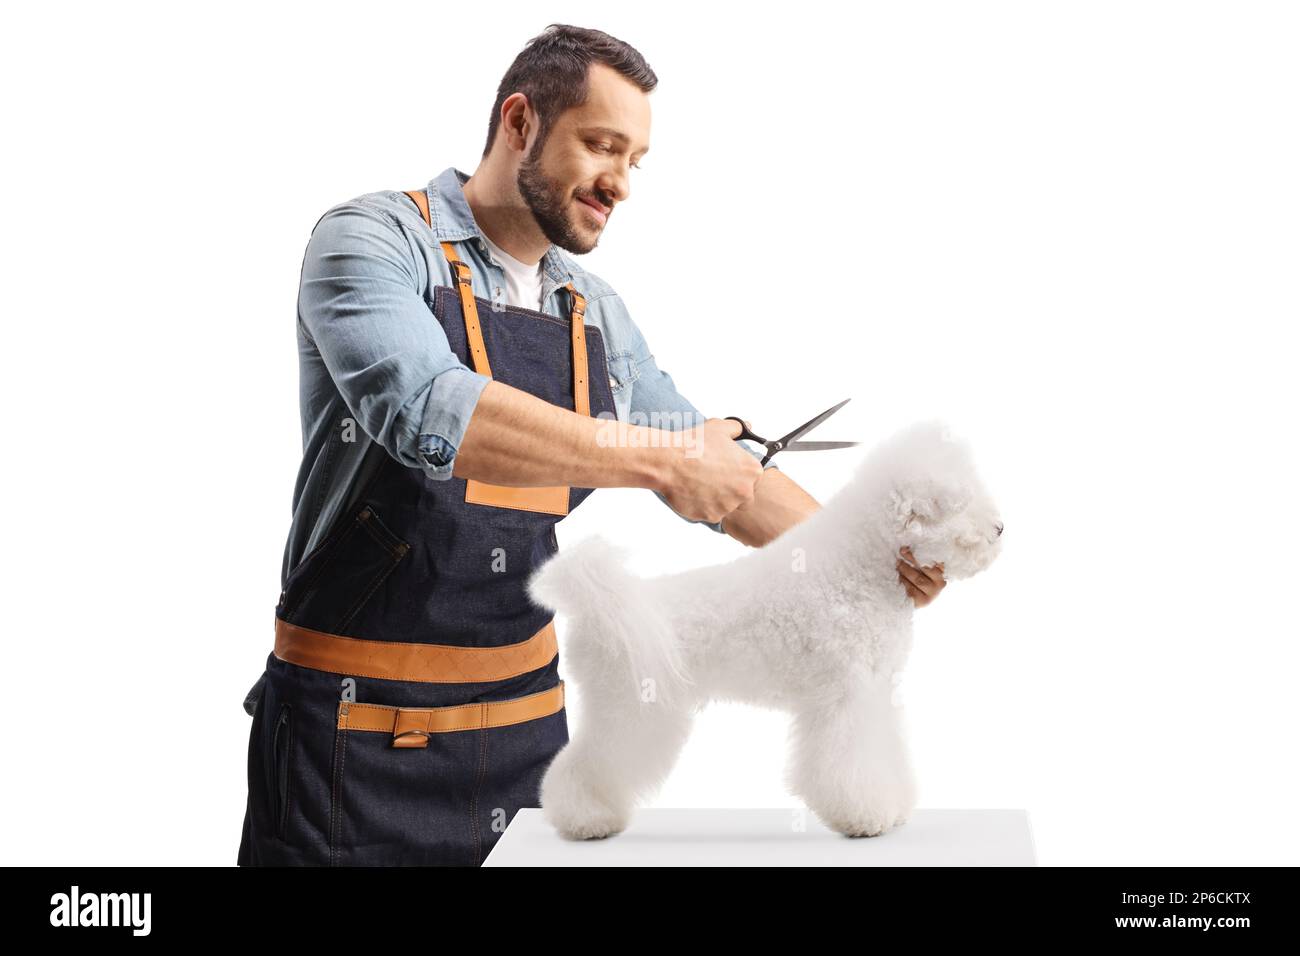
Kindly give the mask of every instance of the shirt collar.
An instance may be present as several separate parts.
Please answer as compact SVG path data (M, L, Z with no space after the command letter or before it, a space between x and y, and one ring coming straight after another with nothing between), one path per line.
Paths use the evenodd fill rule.
M430 207L431 226L438 241L455 241L476 238L485 239L474 218L462 188L471 176L450 165L428 184L427 191ZM554 244L550 244L542 259L544 272L555 281L562 284L571 280L575 273L582 273L581 269L563 256Z

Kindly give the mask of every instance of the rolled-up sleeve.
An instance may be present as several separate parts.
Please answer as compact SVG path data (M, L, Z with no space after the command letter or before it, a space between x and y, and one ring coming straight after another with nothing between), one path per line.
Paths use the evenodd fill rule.
M454 460L482 390L490 379L463 364L453 352L439 322L428 307L422 291L427 285L426 267L399 226L380 209L356 202L334 207L323 216L314 229L304 257L298 304L299 319L310 345L317 350L343 400L361 429L398 461L437 480L451 479Z
M692 428L702 424L708 418L681 394L670 374L659 367L640 329L623 310L632 344L632 359L636 364L638 374L632 385L631 405L629 414L631 423L672 430ZM738 443L759 461L764 457L767 449L747 440L742 440ZM726 534L720 522L711 523L698 519L686 518L673 511L689 523L702 524L716 532ZM663 494L655 490L656 496L672 510ZM778 467L772 462L768 462L763 469Z

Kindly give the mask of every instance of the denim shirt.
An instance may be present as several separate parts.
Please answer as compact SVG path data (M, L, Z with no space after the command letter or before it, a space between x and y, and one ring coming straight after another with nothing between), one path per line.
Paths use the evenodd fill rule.
M458 449L487 378L458 360L432 310L434 288L456 285L439 242L454 242L459 257L470 266L475 293L504 308L505 272L488 250L462 189L470 176L450 166L427 185L431 228L408 196L397 190L367 193L329 208L315 225L303 258L298 304L299 391L304 455L295 486L292 521L284 557L281 582L326 533L343 507L369 444L377 441L397 462L422 470L430 481L450 480ZM564 286L570 281L586 300L585 322L600 329L606 346L607 371L619 421L671 430L694 427L706 419L679 391L670 375L657 366L652 351L618 294L603 280L578 266L566 252L551 244L543 259L542 311L568 320L571 304ZM741 445L758 459L765 451L747 440ZM721 524L686 519L722 533Z

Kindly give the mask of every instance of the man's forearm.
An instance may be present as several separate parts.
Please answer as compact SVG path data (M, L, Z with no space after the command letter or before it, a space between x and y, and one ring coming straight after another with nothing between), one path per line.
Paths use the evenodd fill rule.
M768 468L756 484L753 501L729 513L722 521L722 528L726 533L742 543L754 547L761 547L820 509L821 505L796 483L777 468Z
M672 433L574 413L493 379L483 388L463 437L452 472L453 476L509 486L638 487L661 491L676 459L690 452Z

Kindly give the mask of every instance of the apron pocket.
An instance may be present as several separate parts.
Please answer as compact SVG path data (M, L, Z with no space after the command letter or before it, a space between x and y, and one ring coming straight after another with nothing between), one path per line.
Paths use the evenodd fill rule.
M362 509L333 544L312 557L295 574L286 591L283 614L285 619L300 626L332 633L342 632L410 550L409 545L387 528L373 508L367 506Z
M330 864L337 866L401 865L475 866L480 847L472 808L482 757L482 734L472 730L432 734L423 748L394 746L394 734L346 728L348 704L340 703L339 726L336 730L330 816Z
M338 702L330 818L330 865L412 865L479 866L519 807L536 806L541 773L568 739L561 684L548 690L507 700L447 707L400 707L369 703Z

